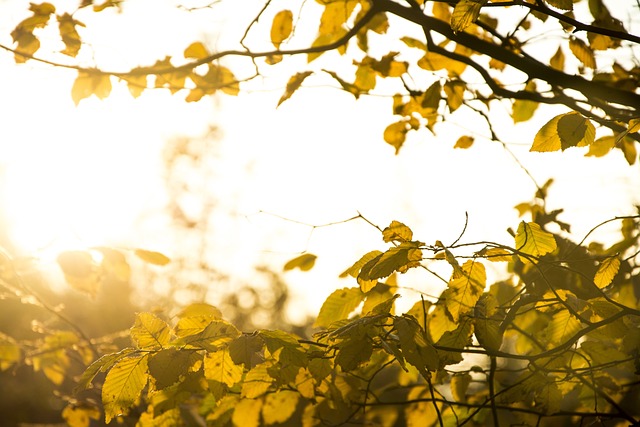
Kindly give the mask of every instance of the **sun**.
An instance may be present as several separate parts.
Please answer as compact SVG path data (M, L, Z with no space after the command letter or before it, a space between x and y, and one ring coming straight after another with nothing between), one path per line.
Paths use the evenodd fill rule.
M10 74L0 84L4 99L11 100L10 111L3 112L3 116L12 118L0 129L0 180L2 214L11 244L19 251L34 256L42 256L73 248L120 244L132 235L141 212L161 207L163 198L160 156L165 138L175 135L196 132L206 123L207 104L187 104L163 91L150 91L137 99L132 98L124 85L115 81L111 95L103 101L94 97L81 101L77 107L71 99L70 88L76 73L63 70L24 65L19 68L6 62L0 66Z

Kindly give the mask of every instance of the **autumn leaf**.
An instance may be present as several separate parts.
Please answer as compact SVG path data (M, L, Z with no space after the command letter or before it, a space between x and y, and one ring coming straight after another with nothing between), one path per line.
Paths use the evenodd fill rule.
M403 242L412 241L413 233L409 227L398 221L393 220L391 224L382 231L383 238L384 242L393 242L391 241Z
M471 374L464 372L466 373L458 373L452 376L450 386L452 395L455 401L464 403L467 399L466 398L466 394L472 379Z
M454 148L466 149L471 147L472 146L474 142L474 138L470 136L461 136L456 142L454 146Z
M170 259L162 253L158 252L141 249L135 249L134 252L136 256L145 262L151 264L161 266L167 265L170 261Z
M184 51L184 57L188 59L190 58L197 59L202 59L208 57L209 53L205 46L200 42L194 42L187 47Z
M515 245L517 250L522 253L535 257L539 257L554 251L557 247L556 241L553 235L541 229L540 225L533 222L525 223L523 220L519 225L515 238ZM524 262L529 262L528 257L520 256L520 259Z
M573 10L573 1L571 0L545 0L546 3L554 7L562 10L566 10L568 11Z
M143 389L146 385L149 377L147 365L148 354L143 354L130 357L120 360L107 374L102 389L102 401L104 409L106 423L110 423L113 418L128 413L131 408L139 397Z
M282 10L276 14L273 20L270 34L273 45L278 49L283 41L284 41L290 36L292 31L293 17L293 13L289 10Z
M89 406L76 406L69 404L63 410L61 414L63 418L69 427L89 427L91 423L91 419L98 421L100 418L100 412L97 407Z
M569 112L555 117L545 124L537 133L535 137L530 151L547 152L551 151L564 150L571 147L578 147L587 146L593 143L595 139L595 128L589 119L576 112Z
M512 113L512 118L514 123L523 122L527 121L532 118L539 105L539 103L530 100L522 99L516 99L513 104ZM525 87L525 91L533 93L536 93L536 85L534 80L530 80Z
M301 85L306 78L314 72L310 71L306 71L304 72L300 72L290 77L287 83L286 88L284 93L279 100L277 106L278 106L291 97L293 94Z
M327 298L321 307L313 327L327 327L332 323L339 320L346 319L349 314L361 303L364 298L364 295L359 288L343 288L335 291Z
M223 349L217 351L208 353L204 360L204 372L205 378L225 384L230 388L242 378L243 368L234 363L227 349Z
M130 331L132 338L140 349L146 349L157 350L161 349L169 342L170 334L170 328L165 322L152 313L137 313L134 325Z
M104 99L108 97L112 90L112 86L110 76L96 71L92 72L80 71L72 87L71 94L73 100L76 105L78 105L80 101L93 95L95 95L100 99Z
M593 280L596 285L601 289L605 288L610 284L617 273L620 267L620 261L618 257L609 257L602 261L597 271Z
M584 41L580 39L575 37L571 37L569 41L569 47L574 56L587 68L597 69L595 56L593 51Z
M404 143L406 138L407 133L410 129L406 121L402 120L401 121L393 123L387 126L383 133L383 137L386 142L391 145L395 148L395 153L398 154L400 149Z
M72 57L76 57L81 47L81 39L76 28L77 26L86 27L83 23L74 19L67 12L57 17L59 25L59 33L65 45L65 49L61 52Z
M564 53L561 47L559 46L556 52L550 59L549 63L551 67L555 69L560 71L564 71L565 57Z
M451 16L451 27L454 32L461 32L474 22L479 17L481 7L488 2L486 0L461 0L456 3Z
M271 425L286 422L294 414L299 398L299 394L295 392L287 390L283 390L275 393L269 394L265 397L263 406L262 407L262 416L266 425Z
M285 264L283 268L284 271L288 271L297 268L303 271L308 271L312 269L315 264L317 257L315 254L306 253L292 259Z

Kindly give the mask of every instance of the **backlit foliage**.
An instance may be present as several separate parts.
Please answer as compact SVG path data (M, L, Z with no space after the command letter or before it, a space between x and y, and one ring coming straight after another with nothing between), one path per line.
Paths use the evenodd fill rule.
M56 322L34 320L26 338L0 331L0 371L12 372L27 366L58 388L74 384L74 394L56 393L68 404L60 413L69 426L89 426L94 420L144 426L370 425L381 426L637 424L640 393L640 214L614 218L594 227L619 224L619 240L610 246L571 235L570 226L544 207L548 184L540 188L534 200L515 206L525 219L511 229L513 240L507 244L458 240L448 245L415 235L409 226L398 221L378 229L384 249L371 249L341 274L352 282L330 293L313 322L314 334L307 338L277 329L239 330L219 309L200 301L175 313L139 312L128 330L116 335L86 336L81 325L66 318L63 307L47 305L28 284L33 268L0 253L1 298L42 309ZM514 123L531 121L541 104L561 104L567 110L549 120L528 141L531 151L550 152L585 146L586 155L599 157L619 148L630 165L636 162L640 125L640 68L632 53L640 41L601 0L561 0L498 2L463 0L448 2L420 0L318 0L314 2L263 2L233 50L218 51L196 39L176 53L124 70L84 66L84 17L126 9L127 2L84 0L76 11L60 10L51 3L32 3L11 32L13 46L0 45L19 62L37 61L69 69L77 76L69 92L76 105L90 97L109 98L118 80L125 82L132 96L143 96L146 90L163 89L194 103L213 94L238 95L246 82L298 55L305 60L296 62L277 105L285 103L309 81L327 81L358 99L367 95L388 95L391 117L380 137L399 154L411 132L436 132L440 123L465 110L485 118L493 139L499 140L488 117L496 109L509 111ZM160 269L172 260L151 250L98 247L61 253L56 262L71 289L96 299L107 280L130 281L132 262L141 261ZM440 295L417 294L403 313L395 305L403 289L397 277L410 271L442 279ZM318 257L305 252L286 263L283 270L311 270ZM60 51L42 53L40 36L54 27ZM454 147L472 150L474 138L462 133ZM544 50L529 47L551 27L556 36L544 39ZM250 67L233 68L232 61L246 60ZM256 38L266 43L254 48L247 40ZM505 277L492 279L498 269Z

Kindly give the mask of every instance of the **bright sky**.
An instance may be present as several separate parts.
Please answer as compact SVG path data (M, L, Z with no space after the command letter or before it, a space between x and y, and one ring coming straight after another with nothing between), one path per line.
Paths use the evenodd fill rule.
M267 212L305 223L318 225L348 219L359 212L383 228L395 219L409 224L418 240L452 242L462 230L466 211L470 217L465 241L490 240L511 243L506 227L517 227L518 217L513 205L531 198L536 187L502 147L476 135L476 142L470 150L454 150L455 136L443 125L435 138L425 131L410 136L398 157L382 139L382 131L392 121L390 99L369 97L356 102L351 95L327 87L328 80L314 79L276 110L288 74L271 80L254 82L244 87L249 93L188 104L164 91L148 91L135 101L124 86L114 82L113 94L103 103L92 97L75 107L69 94L75 73L30 63L16 66L10 54L0 52L0 118L0 143L1 201L12 239L24 251L50 262L59 250L100 245L149 248L172 255L175 242L167 238L162 221L141 223L138 218L162 207L165 200L161 176L161 153L165 139L175 135L201 135L211 123L222 128L221 161L210 186L222 209L212 232L212 258L221 269L251 281L251 266L263 262L277 269L304 249L320 256L312 272L289 272L284 277L292 284L295 297L312 310L317 310L326 296L336 288L356 285L353 281L338 280L336 276L368 250L385 248L377 231L362 222L312 229L259 212ZM505 110L502 136L541 185L551 175L557 180L548 198L551 208L566 207L562 219L573 224L578 239L594 225L613 216L632 213L632 203L640 203L640 167L627 165L619 151L601 159L583 158L584 150L576 149L563 153L531 154L527 152L537 129L561 110L542 110L532 123L513 127ZM114 68L150 63L170 52L182 49L205 34L200 25L183 26L191 14L178 14L169 6L143 0L129 0L131 17L114 32L108 29L123 17L106 15L108 19L95 21L107 38L94 37L93 45ZM0 43L11 45L9 34L26 5L0 3ZM486 134L482 126L461 115L452 117L452 122ZM402 283L422 289L430 289L423 276L410 276ZM144 20L145 30L140 33L138 17L154 4L154 20ZM205 39L215 46L224 46L230 41L210 35ZM212 13L221 32L232 25ZM145 34L130 43L128 36Z

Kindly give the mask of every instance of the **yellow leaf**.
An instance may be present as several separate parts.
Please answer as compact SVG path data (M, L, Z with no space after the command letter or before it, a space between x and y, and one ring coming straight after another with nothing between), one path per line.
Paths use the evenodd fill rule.
M618 257L610 257L602 261L597 271L593 280L596 285L601 289L606 287L610 284L617 273L620 267L620 261Z
M552 348L565 342L581 329L581 322L576 318L566 309L563 309L553 315L552 320L547 327L549 339L549 347Z
M575 147L587 146L594 142L595 136L595 128L589 119L587 119L577 112L571 112L561 116L557 126L558 134L561 141L561 147L563 150L567 148L577 146Z
M515 245L517 250L525 254L527 254L537 258L554 251L557 247L555 238L552 234L545 231L536 223L532 222L526 223L523 220L519 225L515 238ZM521 260L526 263L528 261L527 257L520 256Z
M400 40L404 42L408 47L417 48L422 50L426 52L427 48L424 42L421 41L407 36L403 36Z
M59 32L65 46L65 49L61 52L75 58L81 47L81 38L77 31L76 26L85 26L83 23L72 18L72 16L66 13L57 17L59 25Z
M283 41L285 41L290 35L292 31L293 23L293 13L289 10L282 10L276 14L273 20L270 34L273 45L278 49Z
M132 356L131 357L120 360L106 375L102 389L102 401L104 409L106 424L110 423L113 418L128 413L130 409L135 404L148 381L148 369L147 364L148 354Z
M268 374L268 369L272 367L271 362L266 362L255 366L248 371L242 384L241 395L244 398L255 399L265 394L275 379Z
M148 350L157 350L161 349L169 342L170 336L170 330L168 325L162 320L152 313L137 313L134 325L130 330L131 337L135 342L138 348Z
M184 58L202 59L208 57L209 53L203 43L199 42L194 42L187 47L184 52Z
M628 122L628 127L627 132L630 133L635 133L640 131L640 118L634 118Z
M456 110L463 104L464 98L464 92L466 88L465 83L459 80L453 80L451 81L447 81L444 86L444 91L447 97L446 100L450 110L452 112Z
M209 304L205 303L192 303L181 310L176 316L180 318L191 317L196 317L200 316L209 317L215 319L222 319L222 314L219 309Z
M512 113L512 118L514 123L523 122L527 121L532 118L534 113L538 107L539 104L537 102L524 99L516 99L513 104ZM536 83L532 80L527 83L524 91L536 93Z
M363 267L358 277L365 280L379 279L388 276L397 271L403 273L411 268L419 266L422 259L422 252L419 248L420 242L402 242L400 245L390 248L379 257L372 260Z
M611 151L615 147L617 138L613 136L604 136L594 141L589 147L589 151L584 156L590 156L601 157L605 155Z
M482 6L487 3L487 0L459 0L455 6L451 18L451 27L454 32L461 32L475 21L478 17Z
M114 276L120 281L127 282L130 280L131 273L131 269L123 253L117 250L105 247L97 247L96 250L102 253L103 257L101 265L105 272L111 273Z
M229 354L227 349L217 351L208 353L204 360L204 374L206 379L215 381L226 384L228 387L232 387L236 383L241 380L243 372L243 368L235 364Z
M100 412L96 407L82 406L75 406L70 404L64 408L61 415L69 427L89 427L91 423L91 419L96 420L100 420Z
M513 256L510 252L504 249L498 248L489 248L482 254L487 260L495 262L508 261L506 262L512 261Z
M560 71L564 71L565 57L563 50L559 46L555 54L550 58L550 62L549 63L551 67L555 69Z
M484 265L478 261L468 260L461 267L462 274L456 275L454 274L448 284L448 288L453 291L446 299L445 303L447 310L451 315L454 321L458 321L462 314L471 312L484 290L486 283L486 274Z
M265 424L269 425L286 422L292 416L296 409L299 399L299 394L295 392L286 390L276 392L266 395L262 409L262 416Z
M466 400L466 393L471 382L472 378L470 374L465 372L466 373L457 373L452 376L450 386L452 395L455 401L464 403Z
M411 241L413 234L410 228L400 222L393 220L391 224L382 231L383 239L384 242L389 242L393 241L404 242Z
M595 128L592 123L577 112L569 112L555 117L545 124L537 133L535 137L530 151L547 152L551 151L564 150L571 147L575 147L587 146L594 142L595 136Z
M371 251L363 256L355 263L350 267L338 276L341 278L347 277L349 275L353 277L357 277L362 267L368 262L374 258L382 254L382 252L378 250L373 250L375 251Z
M101 280L98 268L92 257L88 252L82 251L69 251L58 254L57 261L63 272L66 282L73 288L79 291L86 292L93 296L97 293Z
M135 249L134 253L138 257L145 262L151 264L161 266L167 265L171 261L168 257L163 254L158 252L141 249Z
M454 148L458 148L465 149L469 148L473 145L474 141L474 138L469 136L461 136L457 141L455 145L454 144Z
M627 161L629 165L633 165L635 163L637 156L637 151L635 146L635 142L632 139L625 137L620 145L621 150L622 150Z
M262 407L262 400L256 399L241 399L235 406L232 417L232 422L235 427L256 427L260 426L260 415Z
M12 366L20 360L22 353L19 345L15 341L14 339L4 334L0 333L0 371L6 370Z
M310 71L307 71L305 72L301 72L294 75L290 77L287 83L285 91L278 102L277 106L278 106L291 97L293 94L301 85L306 78L314 72Z
M400 121L391 124L386 127L383 134L384 140L395 148L395 153L398 154L400 149L404 143L409 128L406 121Z
M71 94L73 101L77 106L81 100L90 97L91 95L95 95L100 99L104 99L109 96L112 88L111 81L109 76L96 71L96 72L79 71L79 73L72 87Z
M545 2L554 7L559 9L568 11L573 10L573 1L571 0L545 0Z
M327 298L320 309L317 319L314 323L314 327L327 327L333 322L346 319L351 312L361 303L365 296L359 288L343 288L335 291Z
M432 9L432 13L434 17L445 22L450 22L451 18L451 13L450 6L445 2L432 2L433 4Z
M303 271L308 271L312 269L315 263L317 256L313 254L307 253L299 256L289 261L284 265L283 270L288 271L297 268Z
M593 51L583 40L573 37L571 37L569 41L569 47L574 56L587 68L597 69L595 56Z

